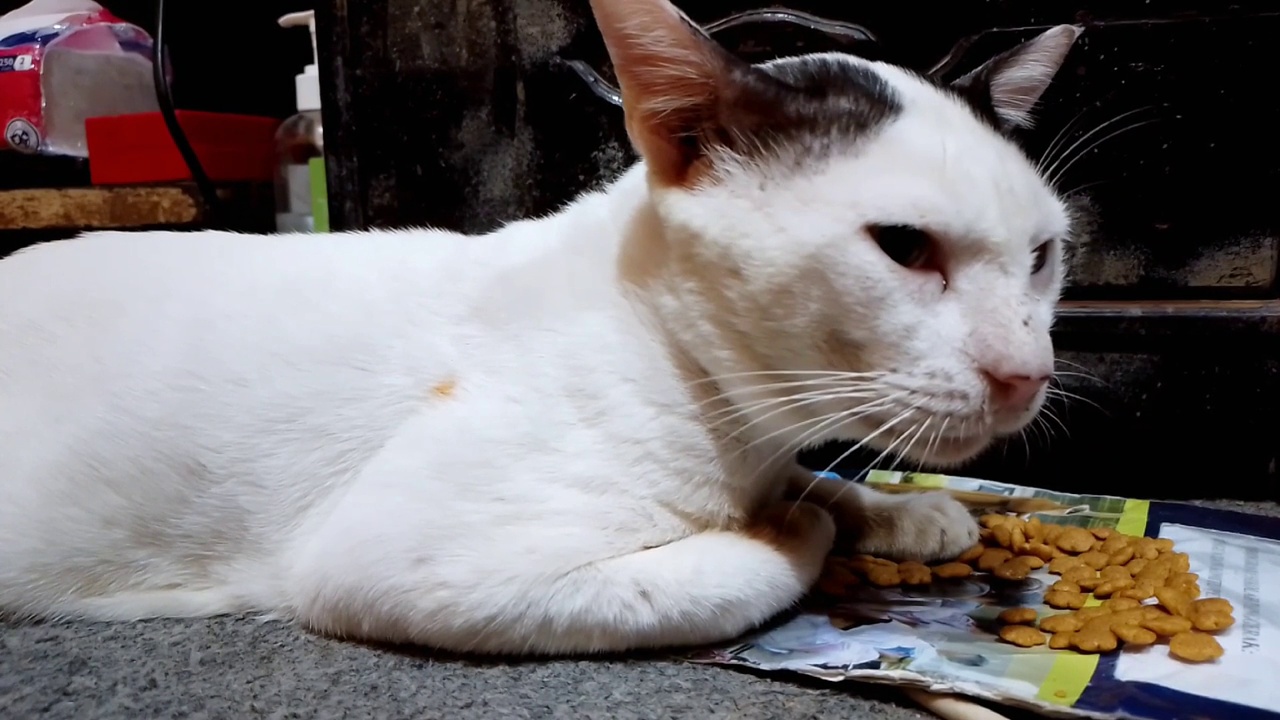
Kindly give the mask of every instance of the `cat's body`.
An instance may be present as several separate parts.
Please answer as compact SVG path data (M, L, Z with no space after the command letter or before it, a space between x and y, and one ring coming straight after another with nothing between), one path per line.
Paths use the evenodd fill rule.
M813 133L781 171L763 174L748 155L687 161L685 145L655 140L683 107L668 65L661 116L646 119L643 51L631 30L645 23L672 36L664 51L706 51L696 35L681 38L664 1L595 3L631 103L632 134L648 162L550 217L515 223L482 238L427 231L267 238L211 233L101 233L20 253L0 263L0 614L118 619L250 611L288 617L333 634L491 652L589 651L722 640L793 604L815 579L834 534L831 512L871 550L919 558L943 558L973 543L977 531L961 506L941 496L900 500L825 481L812 487L790 456L802 444L844 437L936 462L956 462L1024 424L1038 407L1053 351L1044 344L1062 271L1037 277L1033 249L1066 233L1065 212L1017 150L958 101L891 67L843 129ZM931 222L933 230L971 236L950 246L947 270L893 261L868 269L875 242L853 257L836 241L870 221L880 207L897 214L875 222ZM819 58L806 82L852 68L863 83L868 64ZM987 285L938 303L941 287ZM779 502L788 488L818 504ZM842 155L841 132L866 146ZM935 317L912 319L925 302Z

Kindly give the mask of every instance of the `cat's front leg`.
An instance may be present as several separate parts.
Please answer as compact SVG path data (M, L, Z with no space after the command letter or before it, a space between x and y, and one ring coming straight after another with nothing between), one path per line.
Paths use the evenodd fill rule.
M572 567L557 567L566 537L580 535L582 547L600 543L591 526L548 525L542 534L526 533L522 552L475 556L475 562L460 561L470 553L469 546L428 546L415 541L415 525L388 526L403 501L389 495L383 499L349 499L317 533L295 565L292 604L296 618L315 630L347 638L423 645L457 652L526 655L611 652L731 641L796 603L816 581L835 538L835 524L828 512L810 503L775 503L742 530L707 530L663 545L599 559Z
M841 537L849 537L856 552L900 560L937 561L953 559L978 541L979 527L966 507L944 492L926 492L897 496L878 492L859 483L819 477L797 465L787 480L787 497L799 499L827 508L837 523Z

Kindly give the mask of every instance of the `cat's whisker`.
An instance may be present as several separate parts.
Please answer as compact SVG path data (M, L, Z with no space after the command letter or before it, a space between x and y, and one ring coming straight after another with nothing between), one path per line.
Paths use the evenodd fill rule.
M1091 108L1085 108L1075 115L1068 123L1064 124L1050 143L1044 150L1034 166L1037 172L1043 174L1044 164L1050 160L1078 123Z
M870 385L868 381L860 379L836 378L828 378L827 377L784 382L773 382L745 387L734 390L726 390L714 396L699 401L698 405L704 405L732 397L735 393L742 394L762 393L770 391L792 388L819 387L843 388Z
M874 431L852 446L833 461L823 472L832 472L833 468L864 446L872 440L906 418L917 409L919 405L917 404L909 407L902 411L896 416L879 427Z
M1042 178L1054 177L1056 168L1078 147L1096 134L1120 121L1137 113L1150 108L1150 106L1144 106L1127 111L1101 123L1079 137L1068 147L1063 150L1058 155L1041 173Z
M872 399L877 396L843 394L835 394L804 398L788 398L783 401L763 403L759 406L745 407L734 413L723 416L708 424L708 430L720 430L723 426L734 423L746 423L743 427L738 428L729 434L726 439L735 438L748 428L779 414L802 409L808 406L828 401L847 401ZM767 409L775 405L783 405L766 413L762 416L751 419L751 413Z
M819 394L847 395L854 396L858 393L875 393L884 389L877 385L849 385L830 387L825 387L804 392L797 392L779 397L769 397L757 398L750 401L736 404L708 413L706 418L712 418L744 408L755 407L760 404L771 403L786 400L790 398L813 397ZM716 400L727 400L729 393L721 395L698 404L703 405ZM762 389L785 388L784 384L773 386L762 386ZM756 392L755 388L748 392Z
M1062 371L1055 371L1054 378L1056 380L1060 377L1076 377L1088 380L1102 384L1107 384L1106 382L1094 375L1084 372Z
M757 466L750 479L753 484L760 474L772 470L774 462L789 453L793 454L804 448L809 442L818 437L829 428L852 419L856 419L854 415L858 409L851 410L833 414L826 417L824 422L800 435L797 439L784 443L782 447L762 463ZM793 428L806 423L797 423Z
M820 422L820 426L811 432L803 434L800 438L809 437L808 442L827 430L844 422L853 421L864 415L879 411L896 400L898 396L892 396L840 412L814 418L787 426L745 444L735 452L734 456L744 453L777 436L813 422ZM770 465L780 453L777 453L764 464ZM789 444L783 446L784 451Z
M840 378L857 378L882 377L889 374L883 371L865 372L814 370L765 370L763 371L750 371L730 373L710 376L687 382L686 385L690 387L712 382L718 382L722 380L749 377L782 376L818 376Z
M1113 139L1121 134L1156 122L1156 120L1144 120L1120 128L1099 138L1084 149L1076 154L1072 159L1059 169L1050 184L1055 186L1062 179L1074 164L1107 141Z
M1043 431L1044 445L1047 446L1052 443L1053 437L1052 429L1048 424L1043 415L1038 415L1033 418L1032 422L1037 429L1037 435L1039 438Z
M1070 392L1061 388L1047 387L1046 394L1061 398L1065 400L1082 402L1092 406L1101 412L1108 415L1110 414L1102 405L1090 399L1075 393Z
M933 417L927 417L924 422L920 423L912 436L911 440L903 450L897 454L890 466L891 471L895 470L904 459L909 460L912 452L916 444L933 421Z
M1057 415L1050 407L1043 408L1043 413L1051 420L1057 423L1057 424L1061 429L1065 437L1070 437L1070 432L1068 427Z
M938 430L933 433L930 442L926 446L924 455L927 457L932 457L937 445L945 434L948 425L950 424L951 416L945 416ZM919 464L923 466L923 461Z
M864 445L908 416L915 410L916 405L904 410L892 419L883 424L875 431L863 439L853 444L834 461L827 466L822 472L829 473L849 456L861 449ZM844 486L823 506L829 508L833 505L848 487ZM797 503L802 501L809 491L816 483L816 476L815 482L811 482L796 500Z
M749 428L776 415L801 408L809 405L829 400L856 399L869 396L852 395L847 393L823 394L796 402L790 402L761 416L751 420L728 435L725 439L732 439ZM736 419L740 419L742 415L734 415L716 423L716 427L721 423Z
M1055 362L1061 363L1071 367L1074 367L1080 370L1088 370L1088 367L1080 363L1060 357L1055 358Z

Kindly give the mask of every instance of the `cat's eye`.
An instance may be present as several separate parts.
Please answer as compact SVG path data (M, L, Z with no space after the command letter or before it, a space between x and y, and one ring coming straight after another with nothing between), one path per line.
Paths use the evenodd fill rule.
M1039 274L1046 266L1049 256L1051 241L1047 241L1037 246L1033 251L1033 257L1031 273L1034 275Z
M917 227L906 225L870 225L867 229L871 237L891 260L905 268L916 269L924 267L931 261L934 251L934 241L929 233Z

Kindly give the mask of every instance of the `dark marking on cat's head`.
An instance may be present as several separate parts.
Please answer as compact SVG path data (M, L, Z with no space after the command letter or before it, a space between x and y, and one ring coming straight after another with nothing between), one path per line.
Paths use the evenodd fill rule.
M886 79L869 66L855 61L851 57L832 55L809 55L773 61L757 68L785 84L787 91L776 98L769 131L777 133L780 144L801 158L807 159L831 153L834 145L853 141L866 136L901 113L902 106L897 94Z

